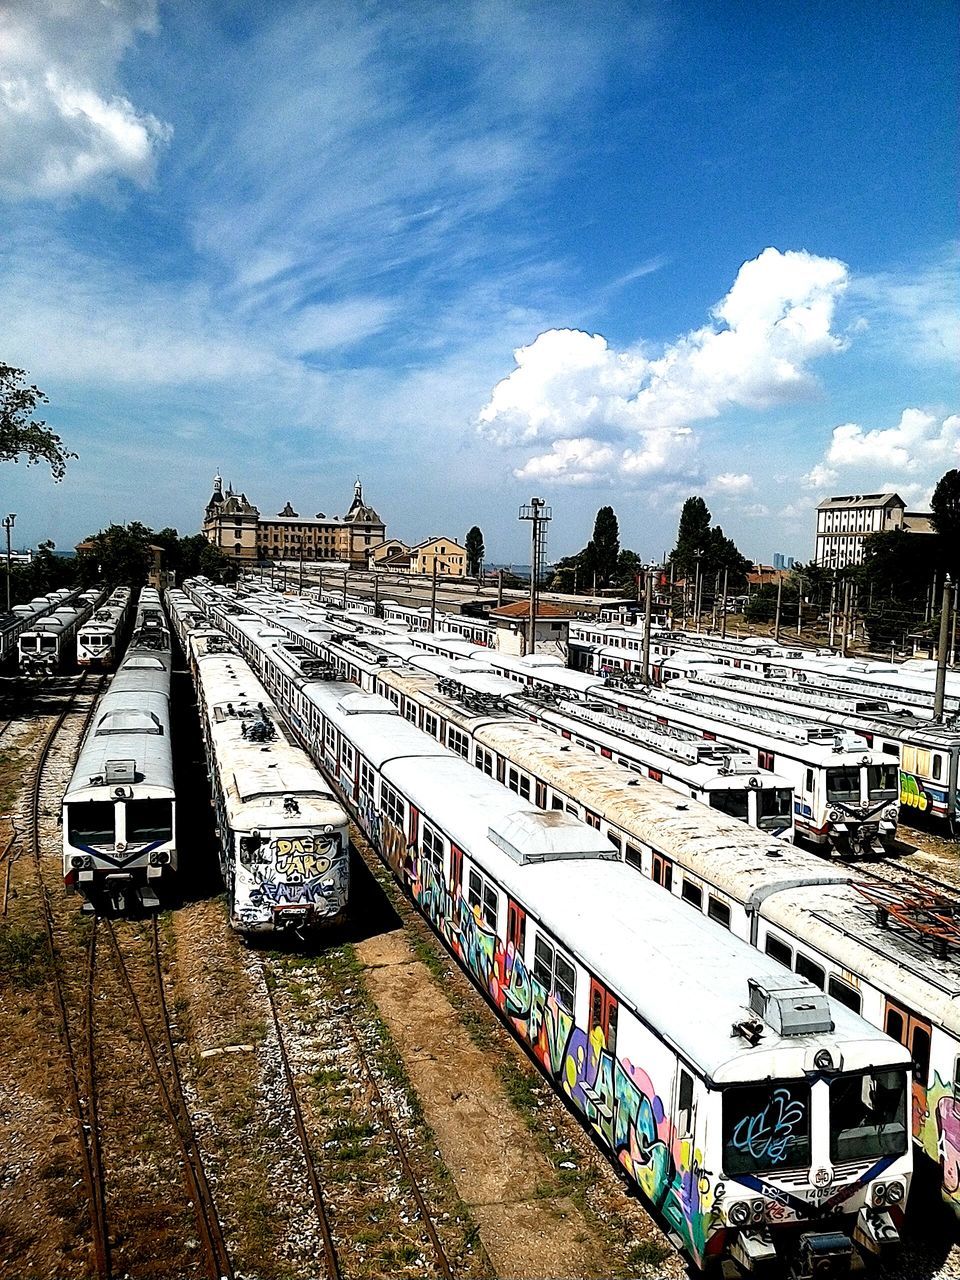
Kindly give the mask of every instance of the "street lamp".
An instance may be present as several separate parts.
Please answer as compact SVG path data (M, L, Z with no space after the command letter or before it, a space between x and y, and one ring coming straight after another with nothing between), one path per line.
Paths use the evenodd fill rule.
M9 514L3 519L2 524L6 531L6 609L9 614L11 607L11 532L16 519L16 514Z

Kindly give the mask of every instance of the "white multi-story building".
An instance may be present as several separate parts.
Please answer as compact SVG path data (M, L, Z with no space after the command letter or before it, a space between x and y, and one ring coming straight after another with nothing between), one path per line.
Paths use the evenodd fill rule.
M830 568L843 568L849 565L862 563L864 539L871 534L899 529L913 533L933 533L929 513L906 512L906 505L897 493L889 492L880 494L863 494L838 496L825 499L818 504L817 513L815 563Z

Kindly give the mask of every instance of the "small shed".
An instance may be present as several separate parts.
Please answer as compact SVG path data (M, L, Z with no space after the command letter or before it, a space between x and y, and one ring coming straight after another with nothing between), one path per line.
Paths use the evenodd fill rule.
M489 615L490 620L495 626L494 647L505 654L523 656L529 652L528 643L530 612L530 601L522 600L492 610ZM560 657L566 664L571 616L566 610L548 602L538 602L535 620L535 652Z

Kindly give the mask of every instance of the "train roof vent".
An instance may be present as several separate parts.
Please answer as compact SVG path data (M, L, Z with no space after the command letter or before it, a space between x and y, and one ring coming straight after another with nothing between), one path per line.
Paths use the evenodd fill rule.
M751 1010L762 1018L765 1023L781 1036L787 1037L829 1032L835 1029L827 996L808 980L792 975L783 974L748 980Z
M110 786L118 784L131 784L136 782L136 761L128 759L120 759L116 760L106 760L103 778L105 785Z
M533 812L521 811L497 817L488 827L489 839L520 865L564 859L617 859L618 855L606 838L570 815L560 811Z
M116 734L143 734L162 735L163 728L159 719L154 713L132 708L127 708L107 712L99 719L95 732L96 736Z
M351 715L368 713L387 714L398 714L396 706L388 699L376 694L370 694L362 692L356 692L344 696L338 703L338 707L345 715Z
M165 670L165 664L161 659L147 656L132 656L123 663L124 670L132 669Z

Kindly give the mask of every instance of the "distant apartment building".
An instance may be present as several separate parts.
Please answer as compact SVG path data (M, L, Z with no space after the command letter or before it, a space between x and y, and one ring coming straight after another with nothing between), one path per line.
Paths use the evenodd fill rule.
M815 563L830 568L841 568L862 563L865 538L875 533L901 529L907 532L925 534L933 532L929 513L907 512L905 503L897 493L884 493L837 496L822 500L817 508Z
M452 538L437 535L430 537L411 547L396 539L389 539L371 548L368 553L368 568L383 571L433 576L435 563L437 576L452 577L464 577L466 573L466 549Z
M384 540L385 526L376 511L364 502L360 479L356 482L352 504L344 516L326 517L322 511L313 516L300 516L288 501L276 516L261 516L258 509L241 494L234 493L230 485L224 494L221 477L217 475L214 481L214 492L205 510L202 526L203 535L228 556L243 560L282 560L335 561L359 568L366 568L369 550Z

